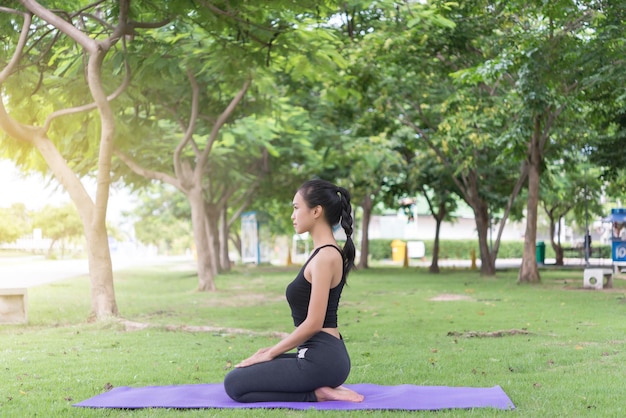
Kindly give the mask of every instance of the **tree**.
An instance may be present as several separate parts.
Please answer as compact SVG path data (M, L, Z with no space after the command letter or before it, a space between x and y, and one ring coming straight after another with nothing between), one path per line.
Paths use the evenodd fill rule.
M349 171L343 181L348 182L354 204L359 206L362 210L362 215L360 228L362 232L359 261L357 267L363 269L368 268L369 246L369 229L371 218L375 205L383 200L384 196L400 177L403 168L402 159L397 149L399 145L396 138L389 138L384 134L362 138L356 138L349 142L354 145L349 152Z
M407 161L401 157L407 137L397 133L399 128L394 112L389 112L389 95L395 91L389 85L394 83L394 75L381 57L381 44L385 45L403 29L409 20L424 20L426 25L432 22L442 23L438 15L414 2L408 2L401 7L396 3L361 0L343 2L337 16L341 21L338 29L343 41L342 52L349 64L342 71L340 79L328 81L325 91L329 92L326 97L327 118L338 129L337 160L344 168L334 171L335 177L352 192L353 205L362 209L359 268L368 268L369 242L368 229L375 204L384 202L392 207L397 207L398 185L406 179Z
M484 4L466 3L455 7L451 2L428 10L440 19L432 21L414 18L406 22L393 38L389 37L375 44L379 62L385 63L387 78L395 81L384 84L390 93L386 100L387 111L395 114L398 121L414 130L413 149L429 148L435 153L437 162L446 170L462 198L473 209L478 233L482 275L495 275L495 262L503 229L517 196L521 190L526 173L525 164L512 158L503 135L510 123L510 113L515 101L505 93L511 90L510 80L504 76L507 66L501 61L491 63L495 70L477 71L475 67L494 58L498 40L489 37L502 22L502 17L497 14L484 14ZM500 215L500 226L493 248L489 244L488 233L494 215Z
M536 282L540 280L535 259L536 224L540 174L546 157L556 161L563 146L562 141L569 141L572 137L563 134L565 126L577 116L579 120L585 97L583 86L588 85L601 76L587 60L587 46L595 34L591 28L603 11L598 2L570 1L543 2L504 2L481 1L455 4L436 2L444 16L455 24L436 31L420 32L409 30L385 43L382 51L388 58L383 61L397 67L396 75L405 70L401 83L404 98L397 100L401 120L416 130L420 139L426 141L455 176L460 191L475 213L481 251L481 274L494 274L500 234L517 196L525 184L528 188L526 213L527 225L523 260L518 279L522 282ZM485 237L490 219L501 211L498 239L490 253ZM488 172L495 169L507 175L507 187L502 186L499 175ZM403 56L393 51L413 51ZM499 180L484 184L491 177Z
M179 253L191 249L193 241L190 220L190 209L187 201L182 194L169 185L154 184L140 190L138 196L139 204L131 211L123 215L134 221L134 228L136 239L144 244L156 246L159 250L168 253Z
M281 92L271 76L279 70L305 77L316 75L316 71L328 71L338 57L325 28L317 22L319 13L324 13L325 7L312 7L309 3L295 4L276 0L271 7L244 2L220 6L207 2L200 2L204 6L179 17L174 24L176 31L156 30L151 33L153 46L161 52L154 55L154 48L142 57L140 72L144 80L154 80L156 85L132 91L136 99L124 109L124 115L133 129L118 137L116 154L133 172L143 177L169 183L185 194L190 203L192 223L198 258L198 290L215 290L214 276L230 266L227 253L229 227L251 200L263 177L267 175L269 155L277 152L275 132L269 126L275 121L267 117L270 101ZM174 156L170 162L162 159L164 147ZM154 143L146 139L156 137L162 139ZM295 51L305 45L303 53Z
M1 8L3 22L16 29L18 38L4 38L8 43L2 52L11 51L4 61L6 65L0 72L0 85L3 93L0 102L0 127L8 137L2 141L12 146L14 159L26 165L33 149L43 158L55 177L67 191L76 206L82 221L87 242L91 289L92 314L99 319L118 314L106 225L106 214L111 178L111 159L116 120L110 103L123 92L129 81L129 69L125 65L123 51L127 41L135 37L140 28L162 26L164 22L143 23L136 21L129 0L120 0L104 9L99 2L82 7L70 2L47 8L33 0L23 0ZM95 198L92 199L81 182L79 173L85 174L93 168L91 156L97 157Z
M51 240L47 256L52 257L55 244L60 241L61 247L61 257L64 256L66 242L79 238L84 234L83 225L74 205L70 203L62 206L57 206L47 205L43 208L32 215L32 227L42 229L42 236Z
M411 173L417 175L414 180L409 182L415 185L427 201L429 210L435 220L436 225L433 246L433 254L429 268L429 272L434 273L439 273L440 269L438 264L440 248L440 232L442 221L450 219L452 214L457 207L458 192L454 183L451 178L442 166L436 162L436 156L431 149L417 154L411 165L414 167Z
M604 2L602 12L595 21L595 29L596 36L590 39L583 54L590 66L595 69L594 75L586 80L584 90L589 103L589 125L597 134L585 136L585 147L589 152L589 162L602 168L602 178L609 183L609 188L618 196L626 192L624 169L626 165L626 154L615 151L623 149L626 145L626 87L623 82L626 76L626 70L623 64L623 58L626 54L626 45L624 41L626 30L623 23L626 19L626 7L620 2Z
M29 226L30 222L28 216L25 205L20 203L17 203L8 208L0 208L0 243L10 243L14 242L19 238L31 231Z
M586 162L580 160L585 156L579 152L574 156L574 161L567 161L563 160L549 166L544 175L541 187L541 205L548 216L551 244L556 256L556 265L563 265L563 248L560 240L561 232L560 228L568 214L574 213L580 225L585 225L585 212L593 215L602 213L601 196L603 192L603 187L600 175L600 170L596 167L592 167Z
M128 155L117 149L116 155L136 173L149 179L159 180L172 185L184 193L189 201L191 212L191 220L198 261L198 289L203 291L216 290L214 278L218 271L218 256L211 242L211 238L217 236L217 231L210 220L218 219L215 213L209 213L212 208L206 204L204 178L212 146L216 140L219 132L245 94L250 84L249 80L245 82L241 89L232 99L230 103L218 117L205 144L200 146L193 138L200 108L200 88L197 83L195 76L190 70L187 75L191 86L192 101L189 120L182 122L184 129L184 134L175 149L173 161L174 173L170 174L145 168ZM194 152L194 158L187 158L183 152L187 146Z

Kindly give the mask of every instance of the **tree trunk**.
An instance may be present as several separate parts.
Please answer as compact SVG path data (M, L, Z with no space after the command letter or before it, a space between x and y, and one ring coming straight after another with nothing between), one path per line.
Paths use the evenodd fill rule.
M92 310L96 318L101 319L111 316L115 316L119 314L116 303L113 282L112 265L106 227L102 222L88 227L86 234L91 285Z
M222 271L226 272L231 270L231 261L229 257L229 235L228 212L228 207L223 207L220 212L219 233L220 253L220 264Z
M556 265L563 266L564 264L564 251L562 246L557 244L554 248L556 261Z
M206 227L206 233L208 238L210 261L212 267L213 275L216 276L223 271L220 261L220 237L219 228L220 212L216 205L208 203L205 203Z
M564 265L563 258L563 250L559 242L555 241L556 231L556 223L553 217L553 215L549 215L550 223L549 229L550 233L551 241L551 245L555 253L555 258L556 260L555 265L562 266Z
M361 251L360 256L359 263L357 267L360 269L368 269L369 245L369 224L371 219L371 215L373 207L373 201L370 195L366 194L361 203L361 206L363 210L363 215L361 228L362 232L361 245Z
M76 206L82 222L87 244L89 270L91 285L91 313L95 318L100 319L118 315L118 308L116 303L113 279L113 273L106 227L106 204L101 201L99 207L95 205L78 179L54 145L45 135L33 137L33 142L45 160L57 179L63 186ZM96 195L108 202L108 192L103 197ZM99 184L98 189L105 186Z
M440 248L440 232L443 216L435 216L436 223L436 227L434 240L433 247L433 254L430 267L428 272L436 274L440 272L440 269L438 265L439 256Z
M229 233L229 238L233 245L236 249L238 253L240 259L243 259L242 245L241 236L237 233L233 231L230 235Z
M198 279L198 291L216 291L214 279L214 267L211 263L212 257L210 253L210 247L209 238L207 234L207 217L205 211L205 203L200 185L196 185L188 191L187 195L190 205L191 210L192 226L197 255Z
M489 216L487 206L483 200L475 202L473 206L479 243L479 250L481 262L480 274L484 276L493 276L496 274L495 263L495 258L490 249L488 237L490 224Z
M558 228L557 243L557 247L553 250L555 250L556 258L557 265L564 265L564 252L561 241L562 226L562 222L563 216L559 216L558 221Z
M51 242L48 249L47 256L48 259L52 259L53 255L53 249L55 242L56 244L56 239L51 239Z
M540 122L539 117L535 117L535 124L532 138L529 145L528 156L528 196L526 220L527 218L524 246L524 252L521 266L518 278L518 283L536 283L541 282L536 260L536 240L538 209L539 195L540 170L542 159L540 148Z

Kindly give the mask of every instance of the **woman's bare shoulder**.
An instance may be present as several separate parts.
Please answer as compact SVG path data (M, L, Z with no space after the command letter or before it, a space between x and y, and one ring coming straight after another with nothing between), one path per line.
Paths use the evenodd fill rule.
M327 265L343 264L343 259L342 254L338 251L339 247L329 246L320 249L317 255L313 260L314 260L316 264Z

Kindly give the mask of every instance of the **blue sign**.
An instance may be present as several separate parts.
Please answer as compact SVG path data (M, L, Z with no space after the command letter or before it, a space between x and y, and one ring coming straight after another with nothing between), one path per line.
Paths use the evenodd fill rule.
M613 241L612 246L612 257L613 261L626 262L626 241Z

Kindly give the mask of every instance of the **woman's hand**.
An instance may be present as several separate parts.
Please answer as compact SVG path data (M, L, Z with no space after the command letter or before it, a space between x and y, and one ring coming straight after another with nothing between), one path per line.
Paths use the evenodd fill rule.
M259 349L256 353L234 366L237 368L250 366L254 364L265 362L272 360L274 358L270 354L271 347L266 347L268 348L263 348Z

